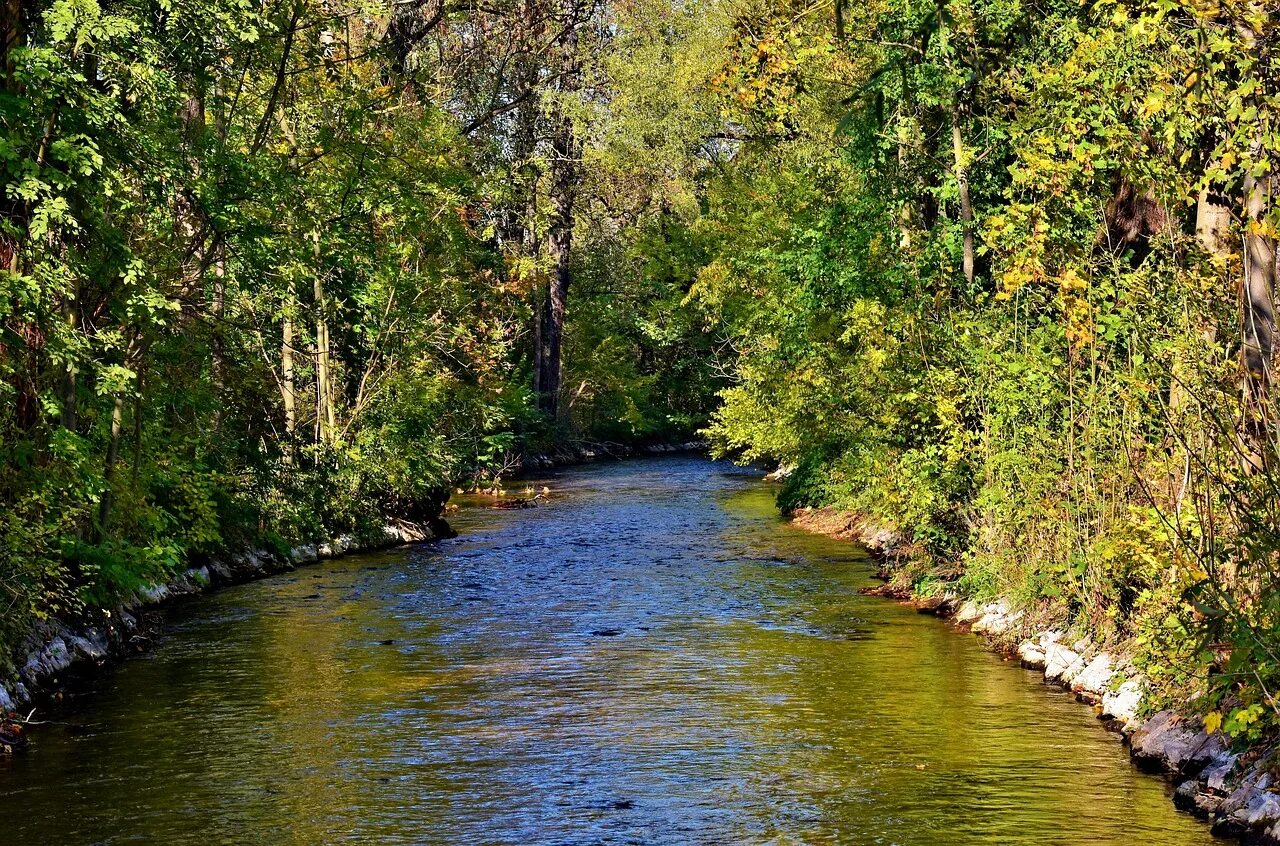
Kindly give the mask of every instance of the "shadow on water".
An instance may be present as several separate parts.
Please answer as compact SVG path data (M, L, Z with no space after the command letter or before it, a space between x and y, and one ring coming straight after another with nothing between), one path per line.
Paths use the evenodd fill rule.
M749 473L695 458L664 458L566 471L547 482L555 491L550 506L530 511L463 510L458 539L412 550L351 558L219 593L174 610L170 631L156 651L101 679L74 726L41 732L29 754L0 764L0 827L10 844L164 843L589 844L1205 844L1207 829L1174 811L1162 782L1133 771L1121 747L1084 708L926 617L855 591L872 581L872 564L852 546L795 531L775 516L770 490Z

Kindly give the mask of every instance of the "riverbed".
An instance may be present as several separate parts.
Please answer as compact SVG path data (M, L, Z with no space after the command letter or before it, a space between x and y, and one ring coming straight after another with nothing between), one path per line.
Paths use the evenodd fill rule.
M856 591L874 582L874 564L856 546L794 530L775 514L770 487L756 473L690 456L572 468L535 483L553 491L544 507L497 511L473 501L455 517L458 539L334 561L184 602L171 610L157 648L100 677L62 721L37 731L28 753L0 762L0 827L6 844L563 844L1156 844L1182 846L1213 843L1205 826L1173 809L1165 783L1133 769L1117 737L1105 731L1089 709L931 617Z

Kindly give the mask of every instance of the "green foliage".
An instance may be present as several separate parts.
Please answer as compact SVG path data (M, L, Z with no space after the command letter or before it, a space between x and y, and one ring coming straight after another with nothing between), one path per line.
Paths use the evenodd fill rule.
M1250 223L1244 177L1273 178L1273 66L1262 4L1233 10L1179 3L1040 4L963 0L938 4L894 2L848 11L845 43L833 38L830 20L799 4L736 6L715 86L727 124L747 129L708 185L699 230L710 234L690 300L725 331L737 355L733 377L706 432L720 453L796 466L778 501L784 509L829 504L873 515L929 552L938 566L917 579L934 591L944 584L979 598L1011 596L1040 615L1135 652L1154 688L1169 698L1208 683L1211 703L1242 702L1223 725L1247 736L1275 719L1268 692L1280 688L1280 618L1275 618L1274 445L1249 419L1269 421L1275 410L1241 407L1239 283L1242 235L1274 240L1277 211L1268 205ZM1237 226L1215 241L1195 230L1209 188L1234 212ZM1250 448L1264 455L1241 473L1241 454Z
M715 116L694 120L678 91L700 87L711 67L663 67L680 82L674 90L651 71L653 55L709 36L692 10L671 27L665 3L636 4L614 18L617 49L606 53L579 19L587 75L616 92L609 110L537 81L555 78L540 29L494 31L502 6L451 10L434 30L401 26L420 10L387 3L259 5L238 0L166 0L160 3L49 0L11 6L3 23L11 42L0 63L0 325L0 390L8 411L0 421L0 665L34 620L113 604L179 571L192 558L255 545L276 549L346 533L379 537L385 518L433 519L458 480L509 473L519 454L563 437L628 441L682 437L704 423L717 386L707 364L712 335L682 301L703 258L693 226L702 164L692 158ZM550 267L539 245L548 237L548 148L514 145L508 108L485 113L515 64L533 74L524 115L542 129L563 113L580 125L591 167L581 175L574 291L566 343L564 420L547 421L534 410L529 335ZM669 132L663 144L638 130L661 120ZM552 15L605 14L569 4Z
M1244 739L1274 727L1280 644L1274 379L1242 367L1241 277L1273 287L1241 250L1274 248L1277 213L1264 186L1274 181L1276 74L1270 3L1230 7L1167 0L1026 4L1020 0L894 0L845 9L839 34L827 6L801 3L671 2L449 5L431 28L415 4L251 4L239 0L49 1L22 6L5 30L23 32L0 66L0 390L10 411L0 423L0 648L14 644L33 620L112 602L174 572L191 556L348 532L375 535L386 515L432 517L459 479L492 483L528 452L567 438L628 442L682 438L700 428L720 454L795 466L780 506L840 505L895 526L937 566L908 574L922 590L1013 597L1046 618L1132 650L1155 690L1169 697L1201 684L1212 721ZM547 346L552 280L570 280L557 417L538 413L533 373Z

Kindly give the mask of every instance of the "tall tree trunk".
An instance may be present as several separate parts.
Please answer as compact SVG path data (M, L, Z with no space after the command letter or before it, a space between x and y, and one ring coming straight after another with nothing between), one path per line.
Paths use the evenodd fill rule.
M952 108L952 141L954 161L954 172L959 195L963 233L963 271L967 283L972 286L975 276L975 248L974 215L970 191L967 157L964 148L961 121L963 111L957 99Z
M522 54L517 57L515 77L517 90L529 93L516 109L512 149L512 182L516 189L511 213L513 224L509 236L520 273L530 273L530 267L536 267L541 249L536 227L540 171L535 156L538 140L538 125L543 107L538 78L539 64L533 54ZM546 292L538 283L532 290L533 388L535 396L540 397L544 355L542 336L543 302ZM538 14L536 1L523 0L519 5L520 21L533 21Z
M145 372L140 365L138 375L138 384L137 395L134 400L133 417L133 453L131 467L131 475L136 482L142 462L144 418Z
M123 391L115 394L112 410L108 446L104 464L104 480L106 484L99 503L98 532L100 537L105 534L113 502L115 468L118 459L119 447L123 423L124 399Z
M570 264L573 230L573 215L577 189L579 148L572 118L561 109L556 117L552 153L550 197L553 209L548 239L548 250L554 267L544 308L541 330L542 357L539 381L539 408L553 420L559 417L559 399L562 375L562 344L566 306L571 281ZM577 53L577 36L576 7L570 12L576 17L566 29L561 48L565 71L562 92L576 92L578 83L579 63Z
M225 253L223 245L220 241L216 246L217 254L213 264L214 274L210 312L212 327L212 370L213 385L217 402L214 415L215 427L220 423L221 417L222 396L225 386L225 336L223 324L225 313L226 271Z
M296 433L297 419L294 351L295 333L293 313L297 303L296 283L291 277L288 283L286 300L282 320L281 366L282 374L282 398L285 414L286 431L290 441L288 452L292 453L292 441Z
M68 361L63 364L59 385L60 413L59 422L62 428L73 431L77 428L78 416L78 373L74 362ZM68 332L76 333L79 329L79 321L75 306L76 293L72 291L60 304Z
M1242 331L1242 357L1246 413L1249 417L1246 426L1254 442L1250 462L1256 469L1262 465L1269 418L1268 401L1274 350L1275 322L1274 293L1276 277L1276 245L1266 220L1273 180L1269 174L1257 177L1249 173L1244 182L1245 225L1244 242L1244 272L1241 307Z
M320 266L321 253L319 229L313 232L313 254L315 261L314 293L316 316L316 342L317 364L316 392L317 402L317 442L330 443L336 428L336 422L333 397L332 374L329 329L327 318L327 305Z
M123 427L125 399L125 394L122 389L115 394L111 413L108 445L103 468L105 488L99 503L98 525L97 530L100 537L105 534L114 501L115 478ZM138 397L142 392L141 361L145 346L139 334L135 334L128 346L124 361L126 366L134 369L137 374L135 378ZM135 429L140 433L140 423L135 419ZM135 461L137 456L137 444L135 444Z
M1263 142L1269 127L1266 120L1268 103L1255 101L1259 122L1243 184L1244 235L1243 240L1243 277L1241 287L1241 353L1243 372L1244 419L1242 425L1245 442L1243 452L1246 471L1253 472L1263 468L1275 446L1271 441L1271 417L1268 398L1273 360L1275 327L1274 292L1276 276L1276 251L1270 223L1267 219L1274 179L1272 170L1257 174L1257 163L1269 156ZM1262 34L1254 28L1254 21L1246 17L1236 21L1237 34L1250 51L1257 51ZM1248 12L1261 13L1261 4L1248 3Z
M281 388L287 438L289 442L286 446L285 456L286 462L292 462L298 423L296 371L294 354L296 333L295 316L298 306L297 282L291 275L288 281L282 317L281 368L282 373ZM288 163L290 173L298 173L298 143L283 105L278 110L277 117L282 134L289 144ZM317 240L313 247L318 273L319 245Z
M558 417L562 370L562 346L566 306L571 282L570 259L573 230L573 214L576 192L576 140L571 122L564 117L553 145L554 162L551 195L554 211L549 236L549 253L554 265L547 297L544 302L541 335L543 350L543 366L539 385L541 410L554 419Z
M22 0L3 0L0 11L0 61L4 75L4 90L13 91L18 87L14 78L15 66L13 55L16 47L21 46L23 38L22 19Z

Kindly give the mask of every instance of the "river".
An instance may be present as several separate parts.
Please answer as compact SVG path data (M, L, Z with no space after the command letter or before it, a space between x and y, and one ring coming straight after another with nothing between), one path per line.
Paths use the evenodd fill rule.
M0 829L8 846L91 844L682 844L1154 844L1182 846L1211 843L1206 827L1174 810L1164 783L1134 770L1116 736L1105 731L1086 707L928 616L855 591L874 582L872 562L854 546L793 530L773 512L772 490L752 473L697 458L671 457L565 470L546 482L554 493L545 507L513 512L466 506L454 521L460 538L421 547L342 559L185 602L169 611L167 631L154 650L102 676L60 725L40 729L28 753L0 762Z

